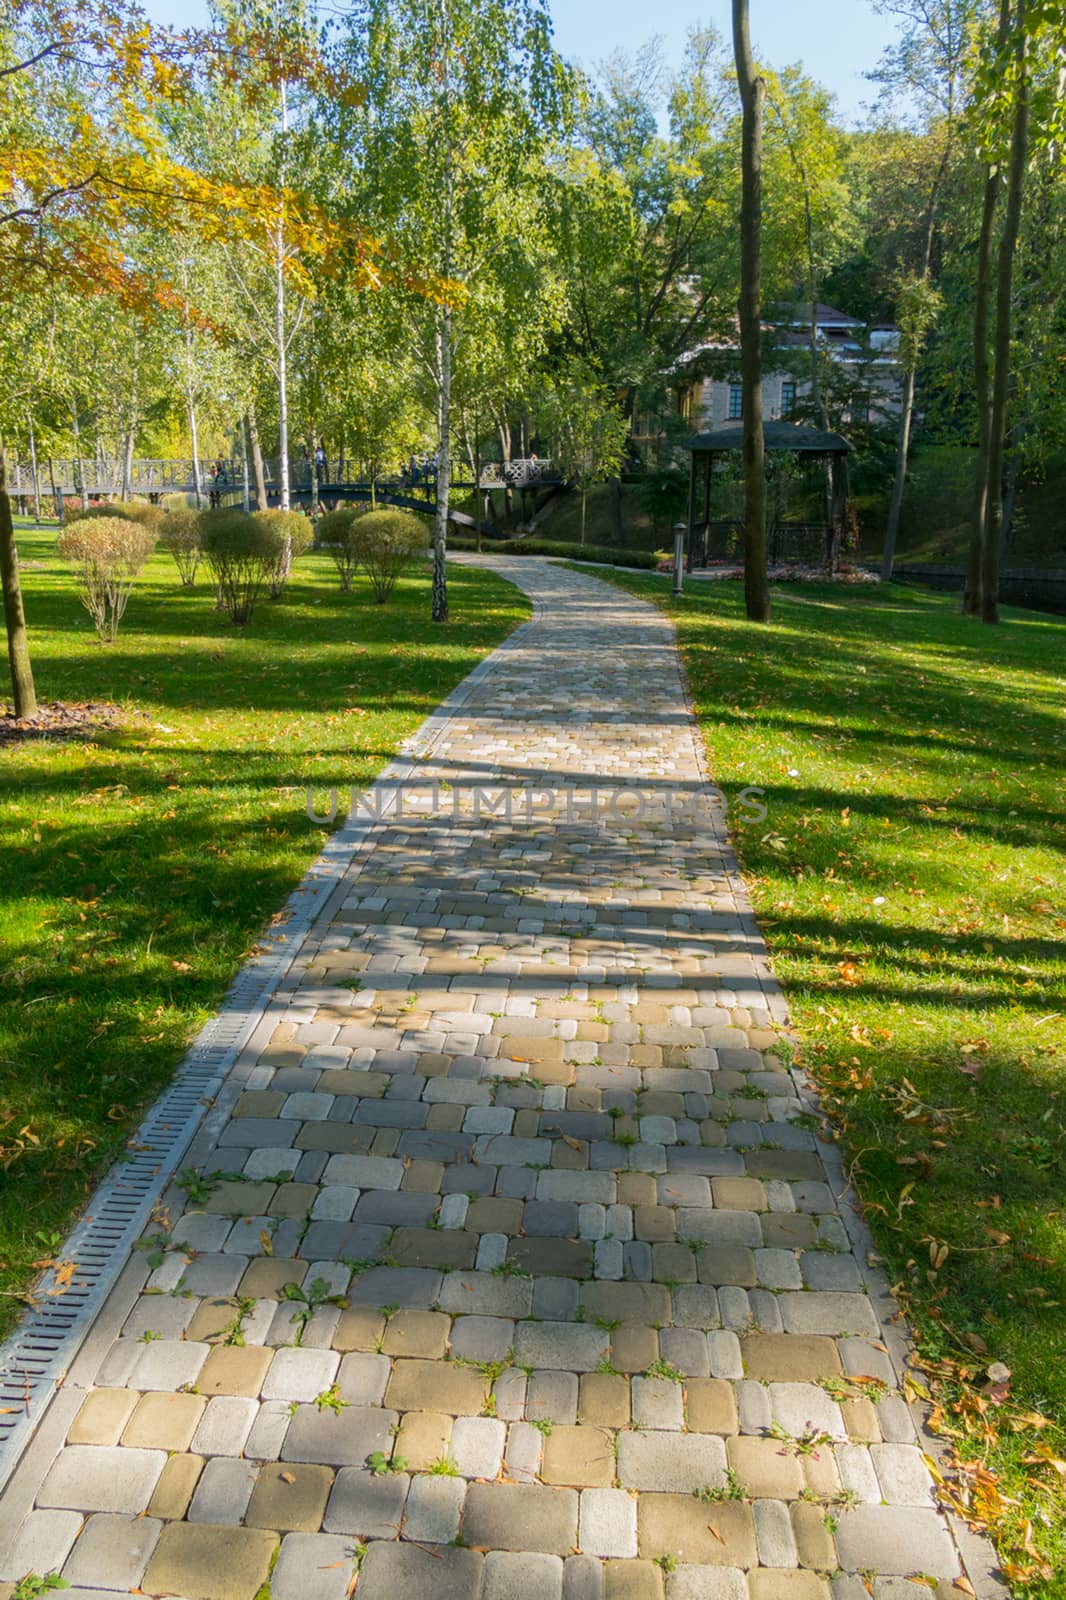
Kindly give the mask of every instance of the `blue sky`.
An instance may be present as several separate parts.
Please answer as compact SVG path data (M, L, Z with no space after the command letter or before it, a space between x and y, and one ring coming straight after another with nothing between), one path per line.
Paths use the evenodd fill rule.
M842 118L851 125L863 120L863 104L873 99L872 88L861 75L875 65L884 47L896 36L891 20L877 15L867 0L750 0L754 47L768 63L778 68L801 60L810 74L836 94ZM590 67L617 48L632 51L654 34L662 35L667 60L678 60L687 30L695 24L711 22L728 37L730 22L730 0L590 0L550 0L558 48L568 57ZM206 18L206 0L147 0L147 9L158 20L179 26L201 24Z

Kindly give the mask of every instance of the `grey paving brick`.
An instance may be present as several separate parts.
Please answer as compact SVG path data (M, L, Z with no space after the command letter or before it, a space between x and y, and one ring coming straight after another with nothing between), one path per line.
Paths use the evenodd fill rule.
M364 1466L369 1455L380 1451L390 1456L393 1439L390 1429L398 1422L398 1414L393 1411L370 1408L348 1407L338 1415L331 1410L320 1410L312 1404L299 1406L286 1433L281 1452L282 1460L342 1466Z
M403 1532L404 1539L427 1544L450 1544L457 1536L468 1486L463 1478L436 1476L415 1476L412 1481L407 1499Z
M375 1474L363 1468L342 1468L337 1474L323 1518L323 1528L326 1533L346 1534L366 1539L392 1539L398 1536L411 1479L407 1473Z
M668 1432L623 1432L618 1436L618 1480L624 1488L671 1493L690 1493L705 1487L713 1489L725 1485L726 1463L725 1443L718 1436L709 1434L684 1434Z
M543 1596L543 1600L561 1600L563 1592L563 1562L558 1556L530 1553L515 1553L492 1551L485 1558L481 1600L528 1600L532 1596Z
M563 1556L569 1553L577 1543L579 1496L573 1489L534 1486L474 1483L470 1487L467 1495L463 1526L464 1535L471 1546L502 1550L526 1550Z
M548 1421L570 1425L576 1421L579 1396L579 1382L576 1373L568 1371L534 1371L528 1378L526 1398L526 1418L530 1421Z
M6 1554L0 1545L0 1580L16 1580L32 1570L42 1576L61 1571L68 1554L83 1525L83 1517L77 1510L39 1509L30 1512L18 1530ZM15 1531L9 1528L5 1532L9 1536Z
M582 1550L589 1555L615 1559L637 1557L637 1501L623 1490L607 1488L589 1488L581 1492L579 1523L579 1542Z
M907 1507L863 1505L841 1513L836 1539L840 1564L844 1569L855 1571L871 1570L886 1575L905 1575L917 1571L950 1581L959 1573L959 1559L943 1518L933 1511Z
M270 1600L348 1600L353 1573L355 1569L354 1548L350 1539L335 1535L291 1532L283 1539L278 1560L270 1576Z
M604 1600L604 1567L601 1561L591 1556L577 1555L568 1557L564 1563L563 1600Z
M397 1596L431 1595L434 1600L470 1600L479 1595L484 1557L470 1549L422 1548L416 1544L375 1542L370 1547L360 1569L359 1600L397 1600Z
M127 1591L138 1587L161 1531L162 1522L149 1517L125 1515L99 1514L89 1519L63 1571L64 1576L70 1584Z
M62 1450L51 1467L37 1496L37 1506L90 1512L139 1513L145 1509L167 1457L164 1451L135 1448L72 1445Z
M609 1336L603 1329L585 1324L558 1322L519 1322L515 1332L515 1360L520 1365L565 1370L573 1373L591 1371L608 1355Z
M209 1400L194 1434L189 1448L193 1453L205 1456L240 1456L244 1451L261 1409L258 1400L234 1396L214 1396Z

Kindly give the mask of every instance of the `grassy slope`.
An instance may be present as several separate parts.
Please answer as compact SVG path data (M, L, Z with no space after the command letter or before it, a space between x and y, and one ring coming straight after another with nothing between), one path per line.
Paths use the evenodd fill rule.
M1013 1370L1013 1401L991 1417L1033 1410L1053 1420L1050 1428L998 1426L985 1438L953 1381L944 1389L976 1431L968 1450L985 1450L1025 1512L1004 1513L995 1529L1003 1556L1034 1572L1041 1564L1023 1552L1025 1516L1035 1517L1035 1543L1059 1578L1017 1591L1061 1598L1066 1561L1066 1505L1055 1469L1022 1462L1039 1443L1066 1455L1066 1373L1062 1334L1066 1292L1066 914L1063 899L1066 829L1062 800L1066 624L1034 613L1008 610L998 630L961 619L951 598L900 590L774 589L774 621L765 629L745 622L739 585L691 585L680 606L669 601L665 580L625 575L613 581L661 603L674 615L713 774L728 794L749 783L766 787L767 820L745 826L738 808L730 818L778 974L788 990L802 1055L833 1104L875 1234L916 1320L925 1355L983 1367L997 1359Z
M365 581L343 596L327 559L313 555L298 563L284 601L262 603L250 628L238 632L214 608L210 585L179 590L169 558L157 554L136 587L117 645L101 648L54 551L54 532L20 535L26 602L41 700L114 700L148 716L127 733L64 745L29 743L0 752L0 969L5 970L0 1048L0 1333L12 1325L35 1260L49 1256L96 1175L119 1152L140 1110L164 1086L190 1038L212 1011L269 917L278 911L323 841L305 813L305 785L365 786L434 705L529 611L519 592L494 576L459 567L451 569L452 625L429 627L428 572L402 581L388 607L374 605Z

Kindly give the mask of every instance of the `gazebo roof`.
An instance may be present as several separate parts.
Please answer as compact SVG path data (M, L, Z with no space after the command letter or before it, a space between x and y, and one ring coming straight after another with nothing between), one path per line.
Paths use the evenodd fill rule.
M849 454L852 447L847 439L838 433L781 421L766 421L763 425L765 447L766 451L782 451L818 455ZM684 448L696 454L715 452L738 451L743 447L743 425L737 422L695 435L684 442Z

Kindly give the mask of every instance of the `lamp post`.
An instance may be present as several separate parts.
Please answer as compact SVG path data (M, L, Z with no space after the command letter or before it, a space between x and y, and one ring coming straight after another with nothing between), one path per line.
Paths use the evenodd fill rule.
M674 528L674 560L672 594L680 597L683 593L684 561L684 548L687 526L684 521L679 521Z

